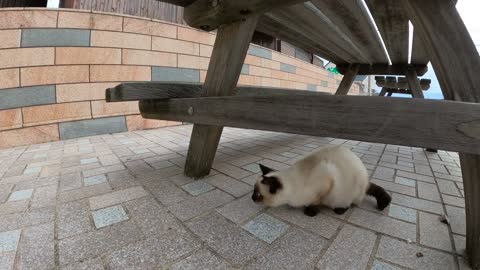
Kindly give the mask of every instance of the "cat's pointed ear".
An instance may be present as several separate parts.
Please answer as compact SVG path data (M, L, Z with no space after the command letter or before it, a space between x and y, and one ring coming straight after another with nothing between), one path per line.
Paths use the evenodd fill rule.
M273 171L274 171L274 170L265 166L261 164L259 164L260 168L262 172L262 176L263 174L264 176L269 173Z

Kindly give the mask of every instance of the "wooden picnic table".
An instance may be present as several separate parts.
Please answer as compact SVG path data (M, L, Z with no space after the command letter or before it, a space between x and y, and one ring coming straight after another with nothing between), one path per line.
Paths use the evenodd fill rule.
M204 85L153 83L130 84L108 90L107 97L116 97L109 101L121 101L123 96L138 99L143 117L194 123L185 169L185 175L198 178L209 174L224 125L225 126L278 131L447 150L459 152L465 191L468 260L472 268L480 268L480 108L477 104L480 100L480 58L472 40L455 7L456 0L366 0L366 6L360 0L315 0L311 1L293 0L251 0L247 1L229 0L216 1L206 0L164 0L170 3L185 7L185 20L190 26L207 31L218 30ZM276 95L274 90L263 89L263 95L236 95L236 86L252 35L255 30L274 36L333 62L344 76L335 95L289 94L298 91L284 90ZM405 76L411 92L423 97L421 84L417 77L425 74L429 61L435 69L445 100L408 99L358 96L346 96L356 75L371 74ZM409 60L409 20L414 27L411 55Z

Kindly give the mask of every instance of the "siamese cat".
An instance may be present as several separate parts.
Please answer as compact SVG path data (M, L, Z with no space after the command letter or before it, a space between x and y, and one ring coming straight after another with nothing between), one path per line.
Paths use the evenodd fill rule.
M318 213L320 204L329 207L336 213L340 215L346 212L352 204L359 205L367 194L376 198L378 210L382 210L388 206L391 201L390 195L381 187L369 182L368 172L359 157L350 150L342 146L328 146L300 160L288 169L277 171L260 164L262 175L255 184L252 200L257 203L262 203L273 208L285 204L295 207L304 207L304 213L308 216L314 216Z

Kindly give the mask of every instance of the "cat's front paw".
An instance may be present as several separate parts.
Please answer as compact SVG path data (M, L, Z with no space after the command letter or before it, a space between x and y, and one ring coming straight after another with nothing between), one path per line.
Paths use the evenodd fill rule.
M317 207L309 206L308 206L304 208L304 213L306 216L313 217L317 215L318 214L318 210Z

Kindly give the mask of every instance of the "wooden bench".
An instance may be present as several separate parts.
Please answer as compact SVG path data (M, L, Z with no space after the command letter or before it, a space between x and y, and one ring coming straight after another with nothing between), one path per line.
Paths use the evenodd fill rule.
M376 84L379 87L383 87L379 95L380 96L386 96L384 95L391 96L395 93L400 94L408 94L415 98L422 98L424 97L422 92L420 92L421 96L417 91L412 91L411 87L408 83L406 77L400 77L386 76L388 77L382 76L375 76ZM430 87L431 79L417 79L421 90L424 91L428 90Z
M194 123L184 174L198 179L209 173L224 125L228 126L305 134L420 147L459 151L465 189L467 236L466 242L468 259L472 268L480 268L480 105L476 104L480 101L480 59L470 36L457 11L453 0L366 0L366 7L361 1L341 0L330 1L316 0L307 2L299 0L251 0L247 1L229 0L216 1L206 0L165 0L170 3L185 7L185 20L190 26L208 31L218 30L205 82L202 86L159 84L128 84L109 90L110 101L139 99L142 117ZM255 30L272 35L333 62L344 76L335 95L312 95L284 89L284 94L233 96L252 35ZM423 97L421 82L417 78L426 72L428 62L433 63L445 100L405 99L377 97L346 96L356 75L369 74L405 76L413 96ZM409 60L409 20L414 27L411 55ZM128 87L137 91L129 95Z

